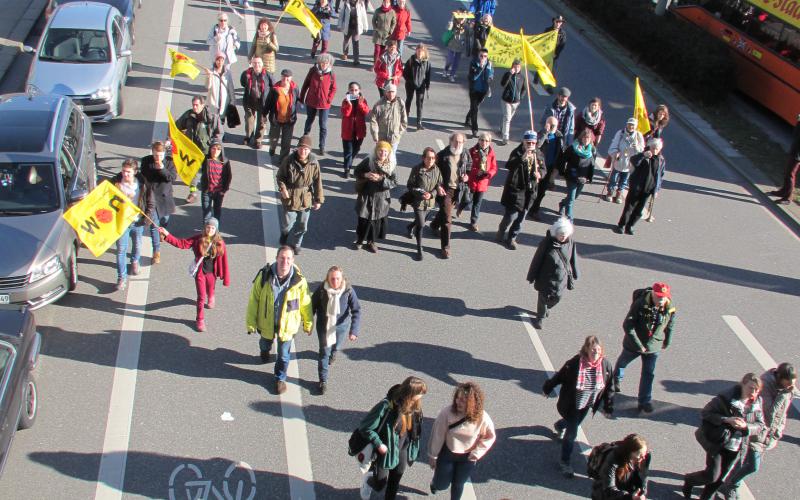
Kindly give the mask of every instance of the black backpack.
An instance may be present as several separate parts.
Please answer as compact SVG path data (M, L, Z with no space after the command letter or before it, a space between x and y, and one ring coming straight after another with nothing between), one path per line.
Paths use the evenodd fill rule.
M613 442L602 443L593 447L589 455L587 467L587 474L590 479L599 479L600 468L606 459L607 455L616 449L619 442Z
M352 433L348 441L348 455L355 456L365 448L371 442L361 433L360 428L357 427ZM392 410L391 405L390 404L380 421L378 426L374 432L380 432L385 425Z
M652 291L652 287L647 287L645 288L637 289L632 292L632 303L635 302L644 295Z

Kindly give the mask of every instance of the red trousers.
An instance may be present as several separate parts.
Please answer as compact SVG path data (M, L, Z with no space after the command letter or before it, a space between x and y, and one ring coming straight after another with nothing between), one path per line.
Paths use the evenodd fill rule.
M213 273L204 273L201 266L196 275L195 280L197 295L197 320L199 321L204 319L204 306L207 300L214 297L216 278Z

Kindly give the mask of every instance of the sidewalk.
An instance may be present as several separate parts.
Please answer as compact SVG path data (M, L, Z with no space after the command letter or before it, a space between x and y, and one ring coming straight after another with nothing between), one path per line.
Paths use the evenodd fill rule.
M21 52L23 43L34 26L49 0L0 0L0 11L4 14L0 19L0 81L4 77L17 55Z
M631 81L638 75L646 93L654 97L651 102L668 103L671 117L677 118L726 163L742 176L755 190L761 203L772 210L796 232L800 232L800 205L793 203L789 205L777 205L765 193L777 188L774 182L770 179L750 161L733 148L701 116L694 112L684 97L678 94L652 70L645 66L638 64L627 50L616 42L613 37L594 24L590 19L569 6L561 0L542 0L558 14L564 15L568 22L567 30L580 31L588 42L594 45L603 53L622 71L630 76Z

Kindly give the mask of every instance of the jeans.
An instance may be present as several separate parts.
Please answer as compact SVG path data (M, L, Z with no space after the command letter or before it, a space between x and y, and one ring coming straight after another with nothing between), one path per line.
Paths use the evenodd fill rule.
M449 250L450 246L450 239L452 224L452 213L454 204L458 202L455 199L456 193L455 189L447 188L445 197L436 198L439 205L439 210L431 223L431 228L440 231L441 250Z
M307 117L304 128L304 135L308 135L310 133L312 126L317 114L319 114L319 145L320 149L324 149L327 135L327 122L330 109L320 109L307 107Z
M763 452L749 448L743 463L733 469L728 477L726 483L728 484L731 491L739 489L746 477L757 472L760 468L763 454Z
M141 255L142 238L144 229L144 225L137 225L135 222L126 229L117 241L117 252L116 259L118 275L119 280L127 280L127 264L126 260L129 241L132 240L132 253L130 263L139 263Z
M154 213L153 221L157 224L150 224L150 233L152 244L153 252L160 252L160 236L158 230L159 227L167 228L170 217L170 215L160 216L156 210Z
M213 192L203 191L201 194L201 203L203 220L204 224L212 216L217 219L218 222L221 222L221 212L224 193L220 192Z
M412 97L416 98L417 123L418 127L422 120L423 106L425 94L425 88L416 88L413 83L409 85L407 81L405 86L406 94L406 102L405 104L407 116L410 116Z
M196 318L199 321L204 319L204 306L206 302L214 297L215 293L215 289L216 277L213 272L209 273L204 273L201 265L195 277L195 282L197 294L196 309L197 309Z
M262 336L259 337L259 342L260 352L269 353L275 340L277 340L277 360L275 364L275 376L280 381L285 381L287 377L287 371L290 360L292 343L293 338L285 342L280 340L280 339L276 332L274 339L266 339Z
M343 153L344 171L348 172L352 169L353 160L358 154L362 145L364 138L360 138L362 139L342 140L343 149Z
M480 211L483 199L485 192L471 192L471 199L468 199L460 205L459 209L463 210L469 207L471 211L470 223L473 225L477 224L480 215Z
M461 51L454 51L449 49L446 58L446 63L444 69L446 74L454 76L457 72L461 56Z
M477 119L479 107L485 98L487 94L486 92L469 91L470 105L465 122L467 122L473 133L477 133L478 130Z
M514 240L518 235L521 229L521 225L525 218L528 211L527 209L519 210L518 209L505 207L505 212L499 226L499 231L504 234L507 228L511 225L508 235L508 241Z
M629 193L625 200L625 202L622 214L618 222L618 226L631 228L636 224L641 217L644 209L649 199L649 194L637 194Z
M331 346L327 346L326 332L318 329L317 333L319 341L319 350L318 373L320 382L326 382L328 378L330 359L331 355L339 350L345 345L350 331L351 321L348 317L346 321L336 326L336 342ZM324 314L324 310L319 313Z
M560 207L565 210L565 214L571 222L573 219L573 206L575 201L581 193L585 184L574 181L567 180L567 195L560 204Z
M271 153L275 152L280 140L280 156L281 160L291 152L291 143L295 124L290 122L286 123L280 123L276 122L271 124L269 134L270 144L269 148Z
M621 353L616 362L614 369L615 378L621 381L624 377L625 368L635 359L641 356L642 360L642 368L640 378L638 397L638 404L643 405L651 402L652 398L652 390L657 360L660 353L658 351L651 353L634 352L623 348Z
M562 418L556 422L555 426L558 431L565 429L565 433L562 442L561 458L560 459L562 463L569 464L571 460L571 456L573 452L575 442L580 425L590 411L592 406L588 405L582 409L575 409L573 413L567 418Z
M406 40L396 40L397 44L398 53L401 58L402 58L403 54L403 51L405 43L403 42Z
M716 454L706 454L706 469L688 474L683 478L686 484L692 486L705 486L699 498L702 500L708 500L714 497L717 491L730 471L737 457L738 451L722 450Z
M609 178L608 185L608 190L609 196L615 190L625 191L628 187L628 180L630 175L630 171L624 172L614 169L613 168Z
M501 128L501 132L503 140L508 141L510 136L510 125L520 103L521 102L513 103L509 103L505 101L502 101L503 113L503 119Z
M431 483L432 488L438 491L445 490L452 486L450 494L451 500L458 500L462 497L465 484L469 479L478 462L468 459L470 453L456 454L449 450L444 444L436 460L436 465Z
M244 105L245 117L245 137L249 140L261 141L262 136L263 137L266 124L266 115L264 115L260 109L254 109Z
M343 55L347 56L350 52L350 48L351 42L353 47L353 51L354 61L357 62L359 61L360 51L360 37L358 33L352 34L348 33L344 34L343 47Z
M311 209L296 211L287 210L281 204L280 209L281 243L292 246L301 247L304 236L307 232Z

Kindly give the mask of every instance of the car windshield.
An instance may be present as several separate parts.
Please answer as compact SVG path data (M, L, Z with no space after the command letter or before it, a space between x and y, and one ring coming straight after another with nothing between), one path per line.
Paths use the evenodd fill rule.
M39 55L39 60L68 63L105 63L110 62L111 51L106 31L69 28L52 28L48 30Z
M59 208L59 199L57 185L55 181L53 166L48 164L0 164L0 216L28 215L36 213L50 212Z

